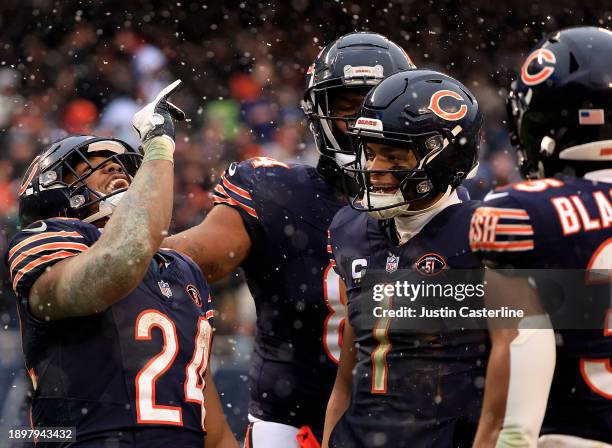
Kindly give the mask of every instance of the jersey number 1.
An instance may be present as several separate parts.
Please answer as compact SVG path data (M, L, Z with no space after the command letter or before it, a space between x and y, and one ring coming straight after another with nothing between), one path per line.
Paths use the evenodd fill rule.
M174 361L179 351L177 332L173 321L166 315L156 310L145 310L136 318L136 340L151 340L153 327L159 329L162 333L164 344L162 351L151 359L139 372L136 377L136 400L137 420L138 424L162 424L183 426L182 411L181 406L169 406L156 404L155 393L155 381L168 370ZM200 404L202 413L201 418L202 429L204 429L205 414L204 399L204 376L208 363L212 329L206 318L203 316L199 318L194 352L191 361L186 367L186 379L184 385L185 401Z

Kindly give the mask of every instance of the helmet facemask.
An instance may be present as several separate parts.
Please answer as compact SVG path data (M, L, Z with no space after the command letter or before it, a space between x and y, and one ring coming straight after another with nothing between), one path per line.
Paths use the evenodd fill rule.
M361 102L371 87L367 82L372 82L375 80L365 80L362 85L350 87L343 84L329 87L313 88L307 93L309 99L303 109L313 112L306 112L311 122L311 127L317 143L317 148L322 155L333 158L339 166L353 161L355 157L347 132L356 120ZM347 109L354 109L353 113L338 113L336 103L344 104ZM350 107L350 102L355 102L355 98L359 98L354 107Z
M72 192L70 196L70 204L74 211L86 222L93 222L111 215L131 183L141 161L138 154L129 154L129 149L123 146L123 152L114 152L121 150L115 141L102 141L89 144L85 154L79 149L75 154L75 160L67 162L66 166L74 179L68 186ZM100 191L89 186L87 182L93 174L102 169L109 163L114 163L118 165L121 172L127 176L127 185L113 188L109 191ZM80 162L85 163L87 168L81 176L76 170L76 165ZM92 157L105 157L94 165L91 161ZM121 185L126 183L123 179L115 181Z
M387 219L403 215L414 215L423 213L434 207L439 201L434 204L423 207L417 207L428 202L439 196L441 190L436 187L435 180L431 179L427 171L426 165L434 159L450 142L449 137L441 133L432 133L409 135L403 134L396 137L382 137L378 134L360 130L352 129L350 134L357 156L355 162L343 165L342 170L356 179L360 187L360 193L351 200L351 205L354 209L367 212L376 219ZM412 152L415 159L414 167L393 166L388 169L369 170L370 164L367 147L368 143L378 143L386 146ZM392 193L379 192L372 181L372 175L378 175L391 174L397 183L397 189ZM449 186L445 190L442 199L448 197L455 187ZM450 137L455 139L449 130Z
M509 118L510 134L511 144L517 153L518 163L522 176L526 179L537 179L545 177L544 168L540 158L552 155L552 151L542 150L544 136L538 142L536 136L547 132L535 123L524 121L525 113L528 109L531 98L531 88L525 93L511 90L507 98L506 104L507 114ZM521 141L526 141L527 144L521 144Z
M93 137L76 146L45 167L44 162L52 158L53 154L47 156L43 154L38 160L39 165L44 165L36 168L37 173L33 174L28 184L24 186L22 196L37 195L43 200L43 195L52 194L59 194L63 199L57 208L63 212L66 216L81 219L87 222L93 222L110 215L118 203L121 196L128 188L141 163L142 155L120 140L109 138L97 138ZM115 163L127 179L113 179L109 185L112 191L99 191L87 184L94 173L103 168L110 163ZM90 158L97 157L104 157L94 164ZM52 216L34 216L38 219L45 219ZM112 188L115 183L123 186L117 188Z

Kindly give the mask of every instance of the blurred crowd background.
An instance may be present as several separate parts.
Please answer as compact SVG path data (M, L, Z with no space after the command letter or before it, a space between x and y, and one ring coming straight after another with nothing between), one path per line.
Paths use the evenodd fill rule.
M177 128L175 205L172 231L178 231L199 223L213 205L209 195L215 180L231 162L264 155L287 162L316 163L318 154L299 105L305 85L305 70L325 44L354 29L380 32L404 47L418 67L441 70L459 79L474 92L485 114L485 138L478 177L468 184L472 197L481 198L491 187L519 180L505 122L505 99L508 86L526 53L544 34L566 26L592 25L612 28L612 4L608 1L585 1L561 0L537 2L472 0L468 2L399 0L380 2L299 0L199 2L193 1L95 1L3 0L0 10L0 251L18 227L18 183L27 165L42 148L69 133L112 135L137 145L137 137L131 127L131 115L176 77L184 80L184 88L172 99L186 111L190 122ZM236 429L244 422L246 389L244 365L248 364L254 316L250 297L239 272L214 288L219 315L216 342L218 382ZM16 404L28 389L23 374L14 298L6 281L0 291L0 427L12 424L19 416ZM6 280L6 268L2 265L0 279ZM236 389L236 380L245 387Z

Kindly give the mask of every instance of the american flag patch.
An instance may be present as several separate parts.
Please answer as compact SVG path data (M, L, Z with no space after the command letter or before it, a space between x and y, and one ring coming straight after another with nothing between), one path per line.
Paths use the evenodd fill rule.
M579 125L599 125L604 124L605 121L604 116L604 109L579 109Z

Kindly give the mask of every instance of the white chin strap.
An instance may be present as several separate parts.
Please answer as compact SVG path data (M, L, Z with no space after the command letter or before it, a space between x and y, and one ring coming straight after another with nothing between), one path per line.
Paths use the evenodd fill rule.
M365 194L363 200L364 205L366 209L393 206L392 208L374 211L368 211L369 215L378 220L383 220L393 218L400 216L412 216L426 213L436 208L450 196L453 190L449 184L445 193L434 203L427 208L419 209L410 209L411 204L400 204L405 200L399 188L394 194L375 193Z
M91 223L103 218L108 217L113 213L115 209L118 205L126 192L127 191L123 191L107 198L99 202L99 211L88 217L83 219L84 222Z
M354 162L357 156L353 155L340 153L334 153L334 158L337 164L341 167L343 166Z

